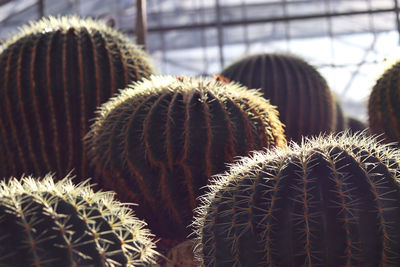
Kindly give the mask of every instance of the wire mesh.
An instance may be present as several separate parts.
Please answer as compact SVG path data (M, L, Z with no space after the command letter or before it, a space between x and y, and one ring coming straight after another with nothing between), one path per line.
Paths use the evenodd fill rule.
M399 40L399 12L397 0L204 0L147 0L147 48L156 63L159 73L177 75L211 75L220 71L222 67L243 56L263 52L287 52L299 55L317 67L327 80L332 89L342 101L346 111L352 115L364 120L366 119L365 103L371 88L382 71L387 60L397 56ZM135 32L136 0L2 0L0 4L0 39L5 40L21 25L28 21L37 19L40 14L49 15L76 14L104 19L133 38Z

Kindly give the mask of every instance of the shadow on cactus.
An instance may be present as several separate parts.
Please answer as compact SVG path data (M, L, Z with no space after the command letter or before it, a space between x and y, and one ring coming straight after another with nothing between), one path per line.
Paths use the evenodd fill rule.
M85 156L85 149L82 140L89 129L89 120L95 116L94 112L98 106L110 98L118 89L123 88L130 82L139 80L144 77L149 77L152 70L146 54L118 32L98 21L73 17L51 18L26 25L13 37L5 43L0 55L0 148L4 153L0 153L0 177L19 176L23 173L41 176L48 172L57 172L58 176L64 176L73 169L82 178L90 176Z
M280 119L286 127L286 135L288 140L292 140L300 142L303 136L308 136L332 132L337 130L337 117L336 113L335 102L326 81L315 68L302 59L296 56L281 54L259 54L243 58L225 67L220 74L231 80L236 81L241 83L249 88L261 88L265 98L269 99L272 105L276 105L280 115Z
M276 150L265 153L256 153L251 157L241 159L224 174L217 176L209 187L209 193L200 198L203 204L197 209L198 214L193 224L197 235L196 256L206 266L377 266L400 266L400 200L399 171L400 151L381 144L374 138L364 136L364 133L352 136L347 132L333 136L321 137L304 141L300 146L294 144L287 149Z
M385 138L386 142L400 142L400 89L398 81L400 77L400 61L388 68L378 80L373 88L369 98L368 106L369 124L369 129L372 134L381 134Z
M211 175L224 171L226 162L232 162L236 156L246 155L253 150L278 146L284 146L286 142L276 109L255 90L250 90L234 83L227 83L209 79L198 79L181 77L153 76L151 79L136 83L102 106L98 117L87 136L88 154L102 181L118 193L121 199L138 203L137 215L145 219L154 233L163 238L185 238L191 231L186 227L190 224L193 214L192 210L197 206L196 198L201 194Z
M14 178L0 184L0 266L121 266L150 266L155 260L156 254L153 249L155 246L152 240L150 232L145 228L146 224L134 217L132 211L129 207L114 200L114 194L110 192L93 192L86 182L74 186L68 176L54 184L52 175L48 175L39 182L37 178L28 177L22 178L21 182Z

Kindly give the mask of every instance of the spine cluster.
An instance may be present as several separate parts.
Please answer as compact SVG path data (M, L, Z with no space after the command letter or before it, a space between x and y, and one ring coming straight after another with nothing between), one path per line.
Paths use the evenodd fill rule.
M225 170L226 164L232 162L236 156L243 156L254 150L283 146L286 142L276 109L257 92L235 84L208 79L196 79L180 77L153 76L150 80L136 83L102 106L99 115L86 138L89 149L89 155L103 182L117 192L124 200L138 202L137 213L146 219L153 231L161 237L185 238L189 232L188 226L192 220L193 210L197 205L196 199L202 192L210 177Z
M145 227L145 223L134 217L131 209L113 199L114 195L108 192L100 192L94 193L88 184L73 185L69 176L54 184L52 175L48 175L40 181L34 177L23 178L21 182L14 178L7 182L0 182L0 266L41 266L45 267L58 266L148 266L155 262L154 242L150 239L151 235Z
M299 146L295 145L287 149L255 154L252 158L244 158L238 162L226 173L215 178L207 195L202 197L203 205L198 208L199 215L194 224L198 235L197 256L205 266L378 266L387 267L400 265L400 233L397 226L400 222L399 151L380 144L374 139L360 135L352 136L344 134L309 140Z
M87 177L89 173L85 153L85 147L82 140L89 129L89 121L95 116L94 112L99 105L109 99L118 89L123 88L130 82L149 76L152 70L146 55L126 38L114 30L105 26L99 22L71 17L43 19L24 28L10 40L6 42L0 56L0 150L0 177L19 176L24 173L40 176L48 172L55 172L62 177L73 169L81 177Z

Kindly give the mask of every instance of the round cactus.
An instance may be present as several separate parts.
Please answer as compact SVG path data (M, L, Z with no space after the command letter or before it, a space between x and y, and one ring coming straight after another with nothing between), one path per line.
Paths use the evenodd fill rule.
M4 152L0 154L0 177L18 176L25 174L41 176L49 172L57 172L58 176L63 177L73 169L82 178L90 176L85 156L85 149L82 140L89 129L89 121L95 116L94 112L99 105L109 99L119 88L123 88L130 82L149 76L152 71L146 54L118 32L99 22L89 19L80 19L76 17L42 19L22 28L21 32L5 43L0 55L0 148Z
M134 217L132 211L129 207L114 200L114 194L110 192L93 192L86 182L74 186L68 176L54 184L52 175L47 175L41 180L30 177L21 178L21 182L14 178L0 183L0 266L7 266L124 266L149 266L154 263L157 253L153 250L154 246L150 232L145 228L146 224Z
M326 133L336 131L337 127L336 122L335 102L326 81L313 66L310 65L302 59L291 55L277 54L259 54L246 57L233 63L222 70L221 74L227 78L241 83L249 88L261 88L265 98L269 99L272 104L277 106L280 115L280 119L286 127L285 132L288 140L301 141L302 136L309 136L318 134L322 132Z
M233 83L226 83L210 79L197 79L181 77L153 76L151 79L136 83L102 106L98 117L87 136L88 154L102 182L116 191L121 199L138 203L137 214L145 219L154 233L163 238L185 238L190 231L187 227L192 219L192 211L197 205L196 198L201 194L211 175L224 171L226 162L232 162L234 157L248 154L252 150L286 145L282 126L275 108L256 91L245 88Z
M202 197L202 205L197 209L198 215L193 225L197 234L196 255L207 266L379 266L383 267L400 266L400 196L399 176L400 172L400 151L378 143L375 139L366 137L360 134L352 136L347 132L334 136L320 137L306 140L301 146L295 145L289 148L262 153L258 152L252 156L239 161L224 174L217 176L210 184L209 193Z
M400 100L399 96L400 88L398 81L400 77L400 62L398 62L386 70L382 76L378 80L373 88L369 98L368 106L369 122L369 126L371 134L381 134L387 142L400 142Z

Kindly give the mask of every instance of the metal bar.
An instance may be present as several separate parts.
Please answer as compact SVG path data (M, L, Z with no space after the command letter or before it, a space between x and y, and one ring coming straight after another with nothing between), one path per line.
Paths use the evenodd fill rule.
M360 11L340 12L325 13L308 15L300 15L279 17L256 19L249 19L230 21L225 21L200 23L188 25L165 26L163 27L149 27L148 32L170 31L173 30L188 30L200 28L211 27L216 27L219 23L221 27L222 26L233 26L247 24L272 23L270 22L282 22L299 20L314 19L320 18L335 17L355 15L360 15L381 13L385 13L396 12L396 8L390 8L386 9L364 10ZM399 34L400 32L400 23L399 25Z
M162 52L161 57L162 64L161 66L163 73L168 73L167 68L168 64L167 51L165 35L165 32L161 31L159 34L161 40L160 42L161 54ZM158 3L157 8L157 14L158 12L157 21L158 25L162 26L163 24L162 18L161 14L163 13L161 0L158 0L157 3Z
M396 22L398 34L399 34L399 45L400 43L400 12L399 7L398 0L394 0L394 8L395 6L394 10L396 18Z
M223 44L223 29L222 24L221 11L220 4L219 0L215 0L216 18L216 25L218 33L218 42L219 54L220 68L222 69L224 66Z
M285 21L285 31L286 49L288 51L290 51L290 43L291 39L290 32L290 21ZM288 14L287 1L285 0L283 0L282 4L283 12L284 17L289 17Z
M204 28L203 28L199 30L200 32L200 37L202 50L203 60L203 70L202 74L206 76L210 75L208 73L209 65L207 49L207 42L206 33ZM198 20L202 22L203 22L207 14L204 12L204 8L201 4L201 0L200 1L200 3L198 2L199 0L195 2L196 3L198 7L197 8Z
M146 29L147 29L146 8L146 0L136 0L136 29L135 27L136 42L137 44L142 46L145 51L146 49L146 45L147 33Z
M37 1L38 9L38 17L39 19L44 16L44 0L39 0Z
M243 24L244 30L244 36L245 50L245 54L248 54L250 49L250 43L249 38L248 27L247 23L245 23ZM242 17L243 19L247 19L247 12L245 0L242 0L241 5L242 13Z

